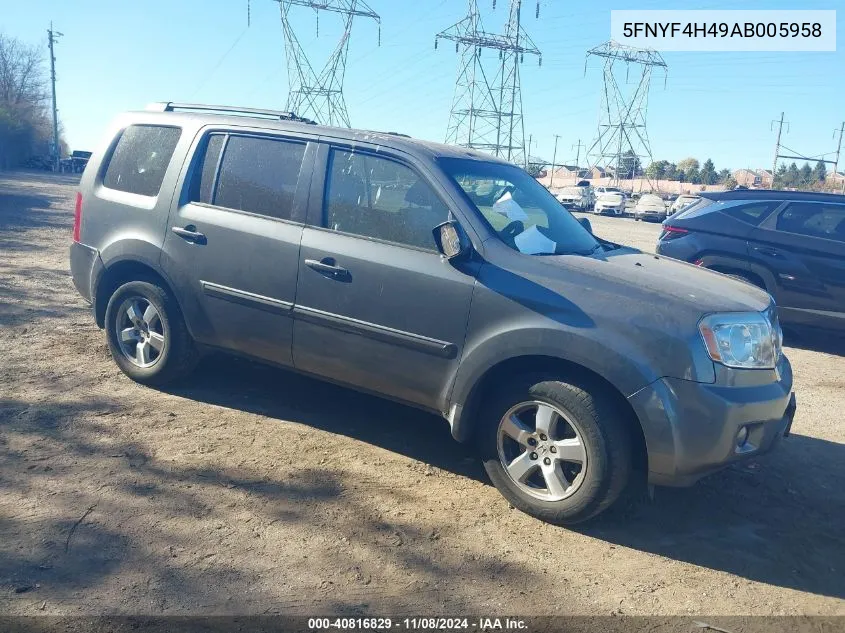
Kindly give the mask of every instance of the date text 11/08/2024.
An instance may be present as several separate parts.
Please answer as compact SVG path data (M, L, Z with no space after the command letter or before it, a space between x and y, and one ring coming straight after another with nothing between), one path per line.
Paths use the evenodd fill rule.
M417 617L397 619L373 617L357 618L308 618L308 629L313 631L334 629L345 630L364 629L369 630L388 630L392 629L415 630L474 630L483 631L506 630L523 630L527 628L525 620L517 618L503 618L493 617L472 619L463 617L452 618L436 617Z

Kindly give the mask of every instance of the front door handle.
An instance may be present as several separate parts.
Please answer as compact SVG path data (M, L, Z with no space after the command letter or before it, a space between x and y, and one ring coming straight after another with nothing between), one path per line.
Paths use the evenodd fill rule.
M348 270L335 264L333 258L325 258L322 260L305 259L304 262L307 266L320 273L335 277L344 277L348 275Z
M205 235L196 231L196 227L193 225L189 225L183 228L181 227L172 227L172 232L177 235L190 242L198 244L205 244L207 240Z

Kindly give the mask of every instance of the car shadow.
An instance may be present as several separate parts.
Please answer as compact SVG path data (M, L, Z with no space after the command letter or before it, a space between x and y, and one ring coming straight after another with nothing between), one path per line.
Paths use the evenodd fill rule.
M818 352L841 356L845 357L845 333L827 332L821 332L816 330L806 329L798 329L791 327L784 327L784 346Z
M211 354L201 363L194 377L178 386L167 388L168 392L195 400L249 412L280 420L290 421L362 441L478 481L486 480L483 469L468 448L454 441L447 421L439 416L394 402L314 379L286 370L222 354Z
M730 468L685 489L657 488L652 500L636 486L606 513L588 523L569 529L625 547L724 572L740 578L845 599L845 549L842 545L841 527L845 522L845 446L838 443L794 434L769 455ZM195 378L168 392L200 401L301 424L362 441L489 485L487 477L471 448L452 441L447 422L438 417L395 403L279 369L217 354L203 361Z
M841 527L845 521L845 477L840 466L845 456L845 445L807 436L791 435L771 454L715 474L686 489L658 488L653 499L630 499L588 524L577 528L583 534L642 551L728 573L740 578L822 595L845 598L845 548L842 544ZM736 584L736 579L725 580Z

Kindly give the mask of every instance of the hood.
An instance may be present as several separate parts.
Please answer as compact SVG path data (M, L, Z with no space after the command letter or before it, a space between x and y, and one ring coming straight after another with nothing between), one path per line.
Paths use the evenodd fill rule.
M621 248L589 257L569 256L540 257L551 268L564 267L594 278L602 291L618 297L620 301L635 301L648 305L650 311L669 310L683 306L684 310L696 313L700 316L715 312L761 312L767 309L771 303L771 298L767 292L730 277L673 259L628 248Z
M621 193L617 192L605 192L597 195L597 199L604 201L608 201L617 202L621 201L623 197Z

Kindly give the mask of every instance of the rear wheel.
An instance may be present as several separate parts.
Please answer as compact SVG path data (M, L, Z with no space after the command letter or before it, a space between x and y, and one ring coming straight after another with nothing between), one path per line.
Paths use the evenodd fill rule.
M631 468L632 445L621 415L594 387L535 377L515 381L498 389L485 408L479 427L478 441L485 468L495 486L513 506L534 517L554 524L573 524L589 519L610 506L626 486Z
M106 310L105 321L108 344L113 358L122 371L135 381L146 384L162 384L174 381L185 376L194 368L197 358L196 350L176 301L168 292L157 284L145 281L131 281L119 287L110 298Z

